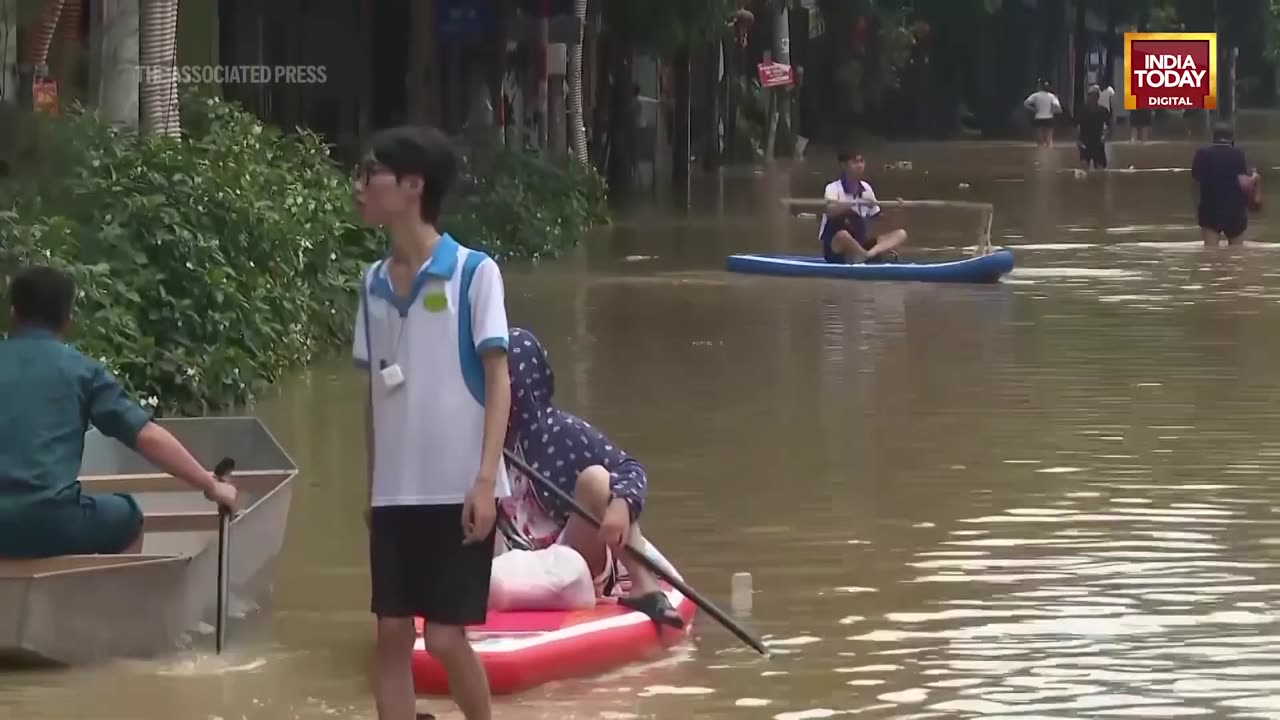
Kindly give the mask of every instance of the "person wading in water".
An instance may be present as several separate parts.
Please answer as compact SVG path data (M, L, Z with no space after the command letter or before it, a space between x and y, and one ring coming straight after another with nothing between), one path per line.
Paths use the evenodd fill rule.
M1193 160L1191 173L1198 190L1197 219L1205 247L1217 247L1224 236L1230 246L1243 244L1243 236L1248 225L1248 213L1251 206L1257 207L1261 181L1257 171L1249 169L1243 152L1234 146L1234 131L1231 125L1224 123L1214 125L1212 145L1198 149Z

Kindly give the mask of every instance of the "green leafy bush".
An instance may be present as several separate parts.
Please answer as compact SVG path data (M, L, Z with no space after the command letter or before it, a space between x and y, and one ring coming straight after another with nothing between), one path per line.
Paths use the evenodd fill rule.
M483 250L500 261L518 258L536 259L556 256L576 245L586 228L608 222L605 183L593 167L584 166L569 158L555 159L534 153L500 150L466 157L456 195L446 206L441 225L463 243Z
M285 373L348 341L361 268L386 251L381 233L354 224L349 177L331 160L328 147L313 133L284 134L220 99L184 96L182 138L141 137L109 127L92 114L78 112L39 123L28 160L18 164L0 203L0 293L17 268L37 261L68 269L80 287L74 341L82 351L104 360L128 388L165 414L198 414L241 404ZM525 156L498 154L471 169L446 225L464 243L480 245L502 259L552 255L575 244L585 226L603 219L603 187L594 173Z

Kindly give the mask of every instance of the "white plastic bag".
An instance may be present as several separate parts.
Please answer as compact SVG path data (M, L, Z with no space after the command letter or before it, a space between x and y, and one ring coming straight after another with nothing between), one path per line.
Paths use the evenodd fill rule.
M488 606L494 610L565 610L588 609L596 605L596 594L588 566L582 556L568 546L556 544L539 551L510 550L493 560Z

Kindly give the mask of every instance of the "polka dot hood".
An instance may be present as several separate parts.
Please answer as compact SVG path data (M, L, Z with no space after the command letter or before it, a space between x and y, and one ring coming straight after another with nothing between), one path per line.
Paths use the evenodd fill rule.
M609 471L612 493L627 502L633 520L638 517L643 507L647 486L644 472L637 462L611 443L602 433L583 420L553 405L554 375L543 346L531 332L520 328L511 328L509 340L509 366L512 395L512 409L505 446L571 497L574 493L577 476L588 467L598 464ZM566 522L571 509L534 481L539 505L560 523Z

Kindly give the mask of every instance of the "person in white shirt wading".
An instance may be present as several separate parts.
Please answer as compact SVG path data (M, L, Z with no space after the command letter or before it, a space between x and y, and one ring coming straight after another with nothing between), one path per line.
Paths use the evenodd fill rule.
M1050 91L1050 84L1046 81L1042 81L1039 90L1028 96L1024 102L1025 107L1034 112L1033 122L1036 129L1037 145L1053 147L1053 127L1056 117L1062 113L1062 108L1059 100L1055 94Z
M416 715L411 663L416 637L415 618L424 618L423 645L446 669L451 695L467 720L491 720L491 702L486 673L467 639L465 627L485 622L494 552L497 501L510 494L502 452L511 404L507 358L508 330L501 273L495 261L436 230L442 202L456 175L457 161L448 139L436 129L402 127L379 132L354 177L355 204L363 223L385 228L390 237L390 256L373 264L363 275L352 350L357 366L369 372L366 423L371 609L377 620L374 687L378 720L414 720Z
M871 186L863 179L865 160L859 151L843 148L837 155L842 172L840 177L826 186L824 194L826 205L819 232L824 258L828 263L843 264L870 262L895 262L898 258L897 250L908 238L904 229L896 229L878 236L870 235L870 220L878 216L881 210Z

